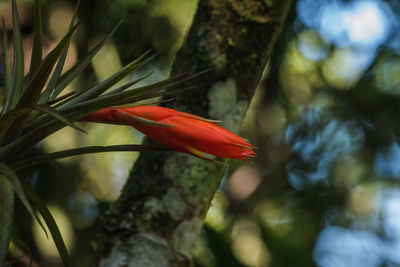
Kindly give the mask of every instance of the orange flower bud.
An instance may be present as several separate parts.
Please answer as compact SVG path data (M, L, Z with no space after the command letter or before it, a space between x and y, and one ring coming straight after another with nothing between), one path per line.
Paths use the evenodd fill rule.
M115 124L130 125L149 137L174 150L194 155L203 159L213 160L214 156L237 159L249 161L245 158L257 156L253 150L255 147L237 135L213 123L214 121L210 120L191 114L167 108L155 106L133 106L135 107L107 108L88 115L81 119L81 121L108 123Z

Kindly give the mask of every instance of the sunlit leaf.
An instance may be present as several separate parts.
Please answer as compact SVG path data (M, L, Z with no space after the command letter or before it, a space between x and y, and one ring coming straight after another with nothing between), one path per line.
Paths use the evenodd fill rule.
M64 241L57 225L51 213L44 202L40 198L28 185L24 184L23 189L26 194L38 211L39 211L47 226L53 239L64 266L69 266L69 257L67 249Z
M5 260L9 245L10 238L14 212L14 193L12 185L10 181L4 175L0 175L0 209L1 213L0 218L0 266L4 266L2 264Z

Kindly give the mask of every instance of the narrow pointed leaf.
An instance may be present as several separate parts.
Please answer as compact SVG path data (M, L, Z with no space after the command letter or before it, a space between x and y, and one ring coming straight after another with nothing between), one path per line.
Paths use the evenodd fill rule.
M11 110L6 113L1 117L0 132L0 144L5 134L14 121L19 117L23 115L31 109L25 108L16 108L12 110Z
M138 100L149 98L154 96L154 93L158 93L165 92L168 87L176 85L186 80L187 79L180 76L174 77L149 85L138 88L127 90L121 92L113 93L111 92L83 102L72 105L61 109L67 111L72 111L77 110L77 108L84 110L92 108L93 112L97 107L102 107L120 105L132 103Z
M69 257L67 249L64 241L57 225L51 213L44 202L40 198L28 185L24 184L23 189L26 194L36 208L40 213L48 228L53 239L55 244L64 266L69 266Z
M11 79L10 90L9 103L7 103L7 109L13 108L15 106L23 92L24 72L24 58L22 42L20 29L19 24L18 10L17 9L16 0L12 0L12 6L13 28L13 43L14 47L13 58L13 66Z
M78 25L77 25L72 28L58 44L45 58L37 71L29 84L28 84L24 94L20 100L17 106L27 107L31 106L37 102L41 92L55 64L59 58L61 53L65 47L69 45L70 38L76 29Z
M88 66L93 58L98 52L111 38L117 29L120 25L120 22L111 32L107 37L90 51L88 55L68 71L58 79L57 84L54 88L48 87L52 90L46 90L42 97L41 103L45 103L43 101L56 98L64 89L70 83Z
M68 105L71 104L80 102L96 97L100 95L107 90L117 83L130 73L136 69L147 63L152 57L146 58L148 59L143 60L149 51L143 54L142 56L125 66L120 70L95 86L89 89L83 93L72 100Z
M124 145L102 146L97 146L83 147L79 148L60 151L34 157L19 161L11 165L13 169L17 170L20 169L48 161L70 157L79 155L96 153L111 152L132 152L155 151L163 151L168 149L162 146L130 145Z
M103 98L99 97L96 99L100 102L105 102L108 106L119 105L123 105L143 100L145 99L162 95L169 95L178 93L189 89L193 89L192 86L181 88L176 89L170 88L176 85L181 84L197 77L212 70L211 68L205 70L189 76L181 75L163 80L159 82L131 90L126 91L122 93L109 96Z
M74 129L75 129L82 132L87 133L86 131L82 129L75 125L75 124L62 114L56 110L51 107L47 105L40 105L32 107L37 110L47 114L52 117L53 117L67 125Z
M135 80L128 82L121 86L109 92L98 97L84 102L85 103L93 103L102 98L105 97L114 95L118 93L121 93L148 77L154 72L152 71ZM74 98L71 98L64 102L59 105L60 106L64 105L68 102ZM81 105L79 104L75 104L79 106Z
M142 100L163 95L168 87L176 85L189 79L188 77L176 76L151 85L112 94L110 93L79 103L68 106L64 106L59 109L59 112L73 121L82 117L87 114L105 107L115 106L129 104ZM40 135L44 133L44 131L51 129L53 123L47 118L38 118L27 127L25 131L26 135L20 139L18 143L30 143L37 138L36 135ZM187 89L183 88L181 89L177 89L175 93ZM129 87L130 82L125 85ZM53 129L58 129L61 127L57 127Z
M61 109L68 112L77 110L77 108L87 111L87 110L94 111L99 108L121 105L125 105L131 103L154 97L160 96L168 93L168 95L177 93L181 92L185 90L191 89L194 87L187 87L175 89L171 90L170 88L179 84L181 84L187 81L195 78L208 72L213 69L210 68L190 76L184 75L179 75L175 77L171 77L167 79L145 86L120 92L113 93L116 89L108 93L86 101L73 105L73 108L69 106Z
M13 220L14 212L14 193L13 188L11 183L4 175L0 175L0 209L1 213L0 220L0 266L2 266L5 260L9 245Z
M6 98L5 104L2 111L3 115L7 111L12 97L10 85L11 80L10 71L10 65L8 51L8 40L5 27L5 22L3 17L2 20L2 41L1 46L2 56L2 60L4 69L5 87L5 100Z
M37 69L39 69L42 59L42 20L40 4L40 0L35 0L34 15L34 24L32 53L29 71L27 78L27 81L30 81L32 78Z
M47 232L44 227L42 223L34 211L25 194L23 190L22 185L19 180L19 179L16 175L9 167L4 164L0 162L0 175L2 175L6 177L11 183L16 194L33 219L39 224L47 236Z
M50 95L54 92L54 88L59 80L62 71L64 67L66 57L67 57L68 52L70 43L70 38L62 51L59 59L55 69L51 78L47 86L38 103L41 104L47 103L50 98ZM78 2L69 26L69 30L71 31L73 29L75 22L77 14L77 10L79 5L79 2Z
M66 35L60 42L45 58L42 62L39 68L35 73L32 79L28 84L23 95L22 96L17 105L17 107L31 107L36 104L39 99L42 90L48 78L55 63L58 59L63 49L68 43L71 37L77 26L77 24L73 29L66 34ZM28 114L24 115L24 116L17 119L10 128L5 137L5 142L9 142L13 140L21 135L25 124L27 120L26 119Z
M96 108L87 110L87 108L82 108L80 107L85 106L86 107L92 105L89 103L95 102L105 96L110 96L114 94L119 92L121 93L122 92L128 88L139 82L149 76L153 72L151 72L136 80L127 83L102 96L92 99L94 100L89 100L87 104L85 105L77 104L69 108L70 111L71 110L76 110L76 108L81 108L79 113L83 115L82 116L91 111L95 111ZM32 130L34 128L39 125L43 125L44 121L44 118L40 118L33 121L28 125L27 124L26 131L28 132ZM67 100L55 106L58 107L64 105L79 95L76 95L71 97L71 99L67 99ZM55 99L55 100L48 102L47 105L50 105L54 103L52 102L57 102L62 100L63 99L59 100ZM67 94L66 96L59 97L61 98L65 97L69 97L71 96ZM65 109L69 110L68 109L68 108L64 108L63 107L63 112L65 112ZM75 94L75 92L70 93ZM79 116L76 117L79 118Z
M142 81L148 77L155 72L153 71L152 71L133 81L126 83L126 84L119 87L113 90L112 91L105 94L103 94L103 96L110 95L117 93L118 93L122 92L126 90L132 86Z
M47 103L44 104L51 105L57 104L59 103L66 100L67 99L77 94L75 93L77 92L74 91L67 93L52 100L47 102Z

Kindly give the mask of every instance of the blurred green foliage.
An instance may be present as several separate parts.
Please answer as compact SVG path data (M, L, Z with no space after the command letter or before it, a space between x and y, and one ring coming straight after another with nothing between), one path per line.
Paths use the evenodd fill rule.
M298 0L294 5L265 72L264 78L252 103L241 133L258 147L258 156L251 166L233 161L213 201L196 252L195 265L201 267L267 266L280 267L305 266L368 266L400 266L398 248L400 244L400 141L399 112L400 90L399 1L340 0L322 1ZM82 1L79 11L79 19L83 26L75 40L78 58L83 55L93 41L107 34L120 19L124 20L112 43L115 50L111 59L117 66L131 60L149 48L162 52L156 63L148 68L156 70L156 79L166 76L174 55L190 25L196 2L179 0L146 1L132 0L116 1L100 0L96 1ZM22 170L45 201L59 207L73 226L74 241L69 248L74 266L87 266L96 248L89 245L99 232L99 216L108 202L116 197L135 156L124 157L116 155L106 158L71 160L44 164L37 168ZM121 128L106 129L102 127L87 141L63 131L57 141L44 144L45 149L53 150L87 142L98 142L109 139L110 144L122 139L136 142L141 138L134 131ZM58 260L46 255L27 229L32 226L29 219L18 217L20 234L31 237L29 242L34 258L49 266L59 266ZM49 19L60 7L64 15L76 2L48 1L45 14ZM78 88L94 81L98 74L94 65L77 83ZM49 46L55 35L48 24L46 33ZM99 60L100 68L111 63ZM60 139L67 139L72 143L60 144ZM28 26L25 35L31 34Z

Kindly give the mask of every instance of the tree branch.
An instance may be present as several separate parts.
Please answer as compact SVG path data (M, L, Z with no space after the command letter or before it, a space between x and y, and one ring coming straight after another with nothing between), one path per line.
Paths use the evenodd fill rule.
M112 208L106 218L104 237L100 246L100 266L189 266L194 246L200 232L205 215L224 172L222 165L198 159L192 156L175 152L141 153L119 199ZM193 24L185 43L177 54L172 70L172 75L186 72L195 73L211 67L215 69L200 79L188 81L184 86L193 86L197 89L186 91L175 97L175 101L166 103L168 107L223 121L222 126L235 132L239 129L277 37L282 27L292 0L275 0L271 1L261 0L200 0Z

